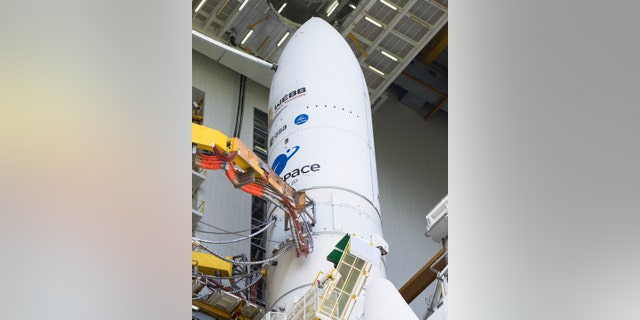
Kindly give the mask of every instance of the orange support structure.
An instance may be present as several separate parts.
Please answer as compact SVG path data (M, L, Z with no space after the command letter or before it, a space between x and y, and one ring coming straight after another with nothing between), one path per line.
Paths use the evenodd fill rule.
M266 198L265 189L269 190L269 200L278 202L284 208L290 223L296 249L297 256L302 255L307 256L309 249L308 241L304 237L299 217L306 209L306 197L305 192L297 192L280 177L244 143L236 138L231 138L216 130L192 123L192 143L198 148L214 155L200 153L200 166L205 169L216 170L221 169L227 165L225 174L234 186L254 196Z

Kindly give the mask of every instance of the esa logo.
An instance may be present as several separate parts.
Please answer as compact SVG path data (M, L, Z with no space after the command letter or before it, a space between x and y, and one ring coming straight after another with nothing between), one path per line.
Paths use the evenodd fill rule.
M302 87L297 89L290 92L290 93L286 94L275 104L273 110L278 111L280 107L282 107L285 102L294 98L296 98L303 95L306 91L306 87Z
M309 118L310 117L306 114L300 114L294 119L294 123L297 125L301 125L307 122Z
M275 139L282 133L287 129L287 125L286 124L277 131L275 133L270 140L269 145L270 147L273 144L274 140Z

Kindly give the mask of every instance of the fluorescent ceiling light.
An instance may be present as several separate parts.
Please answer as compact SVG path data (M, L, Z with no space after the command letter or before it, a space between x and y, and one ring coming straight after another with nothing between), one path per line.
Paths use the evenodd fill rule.
M349 8L350 7L355 10L356 8L357 7L353 4L349 4Z
M196 7L195 12L198 12L207 0L202 0L198 6Z
M241 42L241 45L243 45L248 39L252 34L254 30L252 28L243 39Z
M397 11L397 7L390 3L384 0L380 0L380 2L392 9Z
M330 7L328 11L327 12L327 16L330 16L337 7L339 2L337 1L335 1Z
M282 43L286 40L290 33L291 32L287 31L280 40L277 44L276 46L278 47L282 45Z
M397 63L398 59L397 58L388 53L383 50L381 50L381 53L392 60L396 61Z
M278 13L280 14L287 5L286 1L285 3L283 3L281 7L278 9L277 13Z
M377 73L383 76L385 76L385 74L381 71L369 65L368 68Z
M372 19L367 16L365 16L365 20L366 20L375 25L381 28L382 28L382 25L376 21Z
M247 3L248 1L249 0L244 0L240 7L239 7L238 11L241 11Z

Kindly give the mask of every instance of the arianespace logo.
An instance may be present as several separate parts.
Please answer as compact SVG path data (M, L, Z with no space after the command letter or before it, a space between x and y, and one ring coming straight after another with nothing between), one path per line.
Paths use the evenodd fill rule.
M301 148L298 146L294 146L283 153L277 156L272 165L272 167L276 174L280 175L286 167L288 162L297 152ZM302 174L306 174L319 171L320 169L320 165L316 163L304 165L300 168L296 168L284 174L283 179L286 183L289 178L294 178Z
M288 149L283 153L277 156L272 165L273 170L279 175L281 174L286 166L288 161L296 154L299 149L299 146L295 146L290 149Z

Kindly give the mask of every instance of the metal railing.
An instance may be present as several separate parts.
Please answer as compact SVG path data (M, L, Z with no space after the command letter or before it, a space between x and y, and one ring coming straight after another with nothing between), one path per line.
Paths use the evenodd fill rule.
M448 264L441 270L435 269L435 266L443 259L447 256L448 252L446 251L428 268L432 271L437 275L436 279L435 290L432 296L431 295L429 306L426 311L422 319L425 320L429 318L442 304L444 299L448 293Z
M205 200L201 201L197 208L195 210L199 212L204 216L205 210L205 201L203 201Z
M368 277L368 273L371 268L371 264L360 258L352 254L345 252L339 262L337 267L325 276L321 282L319 279L323 272L318 273L309 290L302 298L295 302L292 308L287 314L287 320L313 320L317 319L330 320L347 319L355 305L356 299Z

